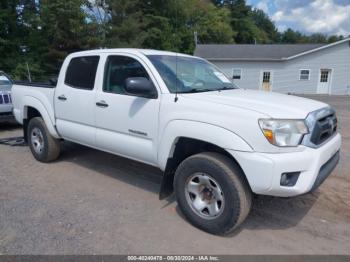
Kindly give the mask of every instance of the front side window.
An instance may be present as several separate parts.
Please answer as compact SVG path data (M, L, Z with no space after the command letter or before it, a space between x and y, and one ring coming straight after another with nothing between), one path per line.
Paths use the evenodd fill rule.
M78 57L71 59L67 69L65 80L65 84L75 88L83 89L87 90L91 90L94 88L96 73L99 61L99 56L88 56L84 57Z
M148 57L159 73L171 93L189 93L213 91L237 88L228 78L213 65L202 59L191 57L168 55L148 55Z
M304 69L300 70L300 78L298 79L303 80L309 80L310 78L310 70L309 70Z
M107 60L104 79L103 91L118 94L126 94L125 87L125 83L127 78L136 77L142 77L146 78L150 80L149 76L142 64L136 60L130 57L122 56L110 56Z

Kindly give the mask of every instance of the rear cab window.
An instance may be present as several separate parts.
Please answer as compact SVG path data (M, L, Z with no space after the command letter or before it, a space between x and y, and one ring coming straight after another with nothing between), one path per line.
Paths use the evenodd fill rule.
M80 89L89 90L93 90L95 83L96 73L99 62L100 56L84 56L82 57L78 57L72 58L67 68L65 79L65 84L71 87Z

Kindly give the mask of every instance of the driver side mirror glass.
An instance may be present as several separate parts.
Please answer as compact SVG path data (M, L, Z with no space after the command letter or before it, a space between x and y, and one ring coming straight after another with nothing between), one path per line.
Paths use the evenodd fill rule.
M127 78L125 81L125 89L126 93L132 95L145 98L156 99L158 96L155 88L152 82L146 78L144 77L130 77L132 78Z

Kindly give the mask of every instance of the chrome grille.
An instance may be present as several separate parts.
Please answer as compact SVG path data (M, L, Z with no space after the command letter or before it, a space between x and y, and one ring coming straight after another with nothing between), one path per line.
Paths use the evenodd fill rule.
M9 102L9 98L8 94L3 94L4 104L8 104Z
M12 103L12 99L10 94L0 94L0 104L10 104Z
M336 114L334 108L329 107L319 110L315 111L309 114L306 120L310 133L303 138L303 144L310 147L316 148L320 146L327 141L337 133L337 119Z

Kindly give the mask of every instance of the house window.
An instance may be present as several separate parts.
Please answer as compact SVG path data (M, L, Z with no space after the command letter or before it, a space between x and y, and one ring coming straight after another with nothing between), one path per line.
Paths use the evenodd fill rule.
M305 69L301 69L300 72L300 76L299 80L310 80L310 70Z
M234 68L233 71L233 77L231 78L235 79L239 79L237 80L241 79L242 71L242 69Z
M328 82L329 72L328 70L321 70L320 82L322 83L326 83Z
M263 83L269 83L270 81L271 76L271 72L265 71L267 72L263 72Z

